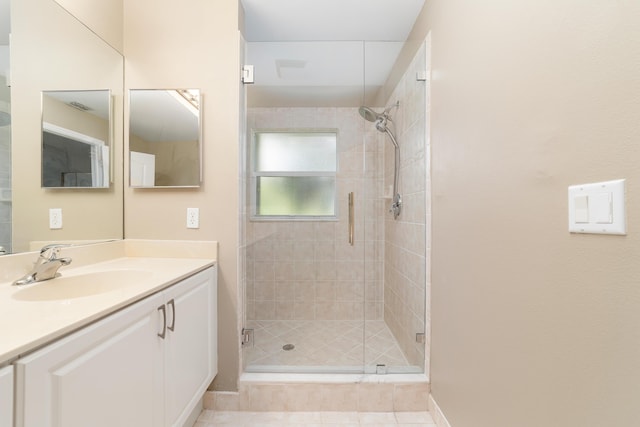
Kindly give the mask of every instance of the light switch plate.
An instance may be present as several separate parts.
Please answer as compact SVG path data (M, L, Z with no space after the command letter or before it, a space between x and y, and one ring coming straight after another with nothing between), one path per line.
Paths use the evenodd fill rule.
M626 235L625 192L625 179L570 186L568 190L569 232L576 233L615 234Z

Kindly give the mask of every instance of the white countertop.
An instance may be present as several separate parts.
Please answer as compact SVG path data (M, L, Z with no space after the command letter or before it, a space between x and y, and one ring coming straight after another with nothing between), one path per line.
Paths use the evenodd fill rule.
M215 264L215 251L203 250L186 251L186 258L184 249L189 245L184 241L180 247L181 253L171 258L171 251L167 251L168 244L160 245L156 251L147 241L142 246L139 241L128 247L126 241L111 243L109 255L125 255L96 262L82 263L74 268L72 264L59 270L62 278L116 271L123 272L117 277L127 277L131 271L131 283L121 283L114 289L87 296L81 296L65 299L41 300L23 300L18 298L29 288L46 286L51 287L56 286L56 279L23 286L12 286L10 282L0 282L0 366L31 351L156 292L161 290L195 273ZM81 259L83 255L75 248L71 253ZM122 249L113 250L113 245L121 245ZM143 256L139 248L144 248L143 252L151 256ZM199 241L196 245L203 246Z

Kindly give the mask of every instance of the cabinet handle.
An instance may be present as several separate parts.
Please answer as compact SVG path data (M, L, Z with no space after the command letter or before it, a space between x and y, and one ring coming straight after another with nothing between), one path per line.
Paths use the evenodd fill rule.
M168 301L167 305L171 306L172 319L171 324L172 325L168 326L168 329L173 332L175 328L176 313L175 308L175 304L174 299L172 299Z
M166 310L165 305L163 305L157 308L158 311L162 311L163 315L163 323L162 332L157 334L160 338L165 339L167 322L166 315Z

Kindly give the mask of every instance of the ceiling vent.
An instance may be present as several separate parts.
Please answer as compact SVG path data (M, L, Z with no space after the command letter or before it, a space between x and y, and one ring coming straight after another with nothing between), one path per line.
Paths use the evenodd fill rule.
M75 101L72 101L67 104L70 105L72 107L85 112L93 110L91 108L79 102Z
M283 80L300 80L309 76L305 69L308 61L302 60L289 60L279 59L275 61L276 65L277 73L278 77Z

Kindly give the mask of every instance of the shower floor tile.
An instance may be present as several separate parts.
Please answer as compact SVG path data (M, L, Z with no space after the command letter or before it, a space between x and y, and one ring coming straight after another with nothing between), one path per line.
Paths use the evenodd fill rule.
M366 321L364 326L362 321L330 321L271 320L267 321L249 321L246 327L254 329L254 345L245 350L248 372L255 372L279 370L285 370L289 367L295 370L302 367L324 370L328 367L356 371L362 370L363 361L365 365L374 367L379 364L396 367L409 367L409 364L388 327L383 320ZM287 350L283 349L289 345L293 345L293 349Z

